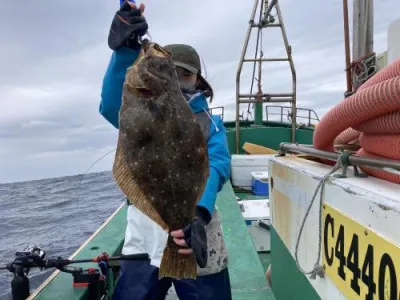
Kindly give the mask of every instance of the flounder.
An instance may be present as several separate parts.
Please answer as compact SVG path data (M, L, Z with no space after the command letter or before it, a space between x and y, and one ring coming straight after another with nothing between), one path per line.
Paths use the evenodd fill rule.
M143 40L141 53L136 61L127 71L123 88L122 103L119 115L119 133L117 149L113 169L113 175L119 187L132 204L162 227L167 232L183 228L195 219L196 206L204 190L209 173L207 143L195 116L181 92L175 67L170 52L156 43ZM160 266L159 277L186 278L196 278L197 266L194 254L186 255L178 253L178 247L169 235Z

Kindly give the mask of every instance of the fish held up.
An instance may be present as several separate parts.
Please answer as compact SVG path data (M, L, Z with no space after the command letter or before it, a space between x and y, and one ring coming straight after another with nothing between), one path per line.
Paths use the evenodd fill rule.
M181 92L175 67L170 52L156 43L143 40L141 53L136 61L127 71L123 88L122 103L119 115L119 133L117 150L113 167L113 175L119 187L133 205L148 216L166 231L169 232L183 228L195 219L196 206L204 190L209 173L207 143L195 116ZM158 277L185 278L197 278L197 264L194 254L186 255L178 253L179 248L169 234L166 247L164 250Z

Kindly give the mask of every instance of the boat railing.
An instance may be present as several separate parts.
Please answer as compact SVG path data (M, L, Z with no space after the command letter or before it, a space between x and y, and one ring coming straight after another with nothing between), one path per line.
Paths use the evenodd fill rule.
M292 123L292 106L267 105L266 108L266 121L278 121L282 122L288 121L286 122ZM317 114L313 109L304 108L300 108L296 107L296 125L305 125L310 127L317 122L321 121L320 120Z
M209 109L210 114L219 116L219 118L220 116L223 122L224 120L224 106L217 106L219 107L214 107Z
M314 148L312 145L302 145L290 143L282 142L279 147L279 151L278 156L283 156L287 153L306 154L322 159L326 159L334 162L334 161L338 162L340 159L340 164L343 168L343 173L339 176L343 178L346 177L346 170L353 165L355 176L361 177L359 176L365 177L364 175L360 175L358 170L354 167L358 166L362 166L384 170L384 171L398 175L400 174L400 160L396 160L383 158L373 158L360 156L350 151L334 152L325 151Z

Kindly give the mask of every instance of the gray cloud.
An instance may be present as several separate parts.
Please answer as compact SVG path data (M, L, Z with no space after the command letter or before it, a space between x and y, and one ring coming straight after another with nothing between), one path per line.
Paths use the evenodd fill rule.
M107 37L110 23L118 4L118 0L101 2L90 0L81 2L73 1L51 1L32 3L17 1L5 1L0 4L0 19L2 47L0 81L0 182L5 182L75 174L83 172L98 158L115 148L118 132L98 114L98 110L102 81L111 53L107 46ZM162 44L173 43L190 43L199 51L206 65L207 77L214 87L216 94L214 106L226 105L225 114L227 119L234 119L235 83L236 71L253 3L249 1L234 4L225 0L213 1L159 0L146 3L146 14L152 39ZM299 106L314 108L321 117L328 109L341 100L345 86L342 10L341 2L312 0L306 3L292 0L280 0L281 6L296 66ZM375 3L375 46L377 53L386 49L386 26L397 16L400 6L397 0L384 0ZM290 92L290 72L287 64L268 64L263 67L263 91L268 92ZM278 29L269 29L263 34L265 57L278 57L284 55L284 48ZM250 64L244 68L241 81L243 92L248 92L251 72ZM113 158L112 152L91 171L111 169ZM254 45L250 44L248 55L254 55ZM241 106L245 112L247 106Z

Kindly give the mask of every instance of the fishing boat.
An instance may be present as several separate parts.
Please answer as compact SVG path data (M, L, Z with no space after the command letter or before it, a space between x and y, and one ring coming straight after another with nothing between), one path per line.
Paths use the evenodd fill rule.
M236 120L224 122L227 132L229 148L232 155L232 169L231 180L226 183L217 198L217 207L229 256L229 268L233 299L277 299L281 300L298 299L398 299L400 284L400 235L397 227L400 211L399 194L400 188L398 184L361 172L370 168L384 169L394 175L400 170L400 161L355 155L356 144L336 145L336 149L322 149L315 146L314 135L325 124L312 109L297 107L295 65L278 0L266 1L255 0L237 72L236 89ZM127 206L123 203L68 259L79 260L97 256L104 252L112 256L120 255L124 239ZM358 82L350 71L354 65L373 71L366 77L371 78L400 57L400 19L391 24L388 35L389 43L387 51L380 55L363 56L361 46L353 56L353 62L358 60L358 64L350 64L347 12L347 1L343 0L344 13L347 77L347 97L356 92ZM88 285L73 285L73 275L57 270L28 298L37 300L76 299L88 299ZM261 64L273 61L285 61L292 76L292 84L287 93L277 94L265 93L261 83ZM251 36L256 30L259 42L261 30L280 30L286 53L285 57L275 58L265 58L257 45L255 57L249 58L248 47ZM246 94L240 88L243 64L253 64L254 70L259 69L257 89ZM371 22L372 6L356 0L359 10L354 12L357 22L366 26ZM111 297L118 274L118 261L111 261L112 270L107 275L107 295ZM83 269L98 268L96 262L79 263ZM240 111L244 104L254 116L251 120ZM224 116L224 107L216 107L212 112ZM271 266L271 286L267 280L266 271ZM367 40L372 38L369 30L356 29L367 34Z

